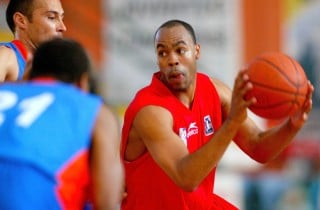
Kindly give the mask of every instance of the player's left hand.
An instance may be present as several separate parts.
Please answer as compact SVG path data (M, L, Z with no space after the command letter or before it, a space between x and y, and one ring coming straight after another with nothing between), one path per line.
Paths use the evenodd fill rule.
M308 118L308 116L310 112L312 109L312 96L314 89L314 88L310 81L308 81L308 93L305 101L302 107L292 116L291 115L290 121L292 125L296 128L301 128Z

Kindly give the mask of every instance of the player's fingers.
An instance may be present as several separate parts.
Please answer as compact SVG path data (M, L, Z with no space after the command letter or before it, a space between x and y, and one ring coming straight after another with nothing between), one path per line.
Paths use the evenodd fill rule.
M249 78L247 74L243 74L242 81L242 86L239 92L242 98L246 101L252 101L250 100L254 99L255 102L256 100L253 96L253 98L247 98L246 96L247 92L251 90L253 87L253 85Z
M312 105L313 103L311 99L310 99L306 101L303 108L304 108L303 112L307 114L309 114L312 109Z
M241 94L242 95L247 91L248 87L246 86L249 81L249 79L248 75L244 72L239 72L239 74L237 75L234 87L235 91L237 91L237 94Z
M241 107L246 108L251 105L255 103L256 103L256 98L246 98L245 96L248 91L252 89L253 86L249 79L249 77L245 70L241 70L238 74L235 81L233 93L234 97L234 100L238 107Z
M240 89L243 85L246 80L248 80L248 75L244 72L246 71L239 71L235 79L235 81L234 88L236 89Z
M310 99L312 98L312 95L314 91L314 87L311 83L309 79L308 84L308 89L307 98Z
M314 88L310 81L308 81L308 91L307 95L306 100L304 103L303 108L304 108L304 112L307 114L311 111L312 107L312 96L314 89Z

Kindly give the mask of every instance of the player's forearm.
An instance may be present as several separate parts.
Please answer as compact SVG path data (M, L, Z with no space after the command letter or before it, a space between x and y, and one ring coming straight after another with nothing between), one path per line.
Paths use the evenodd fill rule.
M217 166L218 163L221 159L223 155L236 133L239 127L238 123L232 121L227 120L219 129L214 135L209 142L202 147L198 150L187 157L182 161L181 167L185 173L183 173L184 187L187 190L191 190L191 191L197 187L209 173L213 168Z
M108 164L108 171L105 171L98 184L97 182L94 188L94 204L95 208L93 209L104 210L119 210L122 199L123 193L124 187L123 189L124 183L124 173L123 168L120 161L119 160L115 160L114 162L105 163Z
M263 132L259 135L259 139L254 152L253 151L254 156L253 158L257 161L263 163L265 163L273 159L283 151L292 141L298 132L299 130L298 128L294 127L289 118L286 122L279 126L270 129L264 132Z

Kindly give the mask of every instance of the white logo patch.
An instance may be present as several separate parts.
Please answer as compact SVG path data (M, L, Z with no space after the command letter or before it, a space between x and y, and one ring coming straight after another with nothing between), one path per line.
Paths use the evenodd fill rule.
M205 134L206 136L210 135L214 133L214 130L211 119L209 115L206 115L204 118L204 122Z
M191 122L188 128L189 129L183 128L179 128L179 136L182 141L187 145L187 139L192 136L198 134L198 128L196 124L196 122Z
M192 122L194 123L190 123L187 134L187 138L191 137L190 136L198 134L198 128L196 124L196 122Z
M187 132L186 128L179 128L179 136L181 140L185 143L186 146L187 144Z

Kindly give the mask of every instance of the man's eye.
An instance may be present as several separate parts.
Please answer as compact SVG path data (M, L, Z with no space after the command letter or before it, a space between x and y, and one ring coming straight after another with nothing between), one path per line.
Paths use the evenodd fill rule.
M163 57L167 54L166 53L162 51L160 51L159 53L158 51L158 56Z
M187 51L184 49L178 49L178 53L181 54L183 54Z

